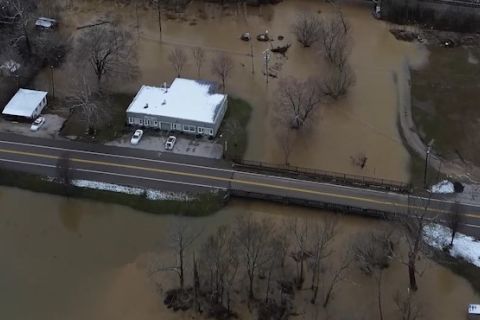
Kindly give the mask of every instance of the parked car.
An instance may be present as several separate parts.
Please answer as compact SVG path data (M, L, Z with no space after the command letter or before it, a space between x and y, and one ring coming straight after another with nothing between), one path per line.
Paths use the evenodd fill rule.
M174 136L169 136L166 141L165 144L165 149L167 150L171 150L173 149L176 142L176 137Z
M45 118L43 117L39 117L32 123L31 127L31 131L38 131L41 126L45 123Z
M143 130L139 130L141 129L137 130L136 130L131 139L131 144L135 145L139 143L143 135Z

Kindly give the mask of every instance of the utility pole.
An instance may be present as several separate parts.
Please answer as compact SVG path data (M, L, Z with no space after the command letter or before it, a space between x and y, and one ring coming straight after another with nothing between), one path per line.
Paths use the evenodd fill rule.
M138 8L138 3L135 4L136 21L137 37L138 39L139 37L139 23Z
M426 150L425 164L424 171L424 188L427 189L427 183L428 165L429 156L431 152L431 151L434 141L434 139L432 139L429 143Z
M263 53L265 58L265 66L266 82L268 86L269 80L269 66L268 68L270 57L271 59L270 49L266 49Z
M254 67L254 60L253 47L253 43L254 42L250 41L250 50L251 62L252 74L256 73L255 72Z
M55 93L54 76L54 69L53 65L50 66L51 74L51 79L52 93L52 97L55 98Z

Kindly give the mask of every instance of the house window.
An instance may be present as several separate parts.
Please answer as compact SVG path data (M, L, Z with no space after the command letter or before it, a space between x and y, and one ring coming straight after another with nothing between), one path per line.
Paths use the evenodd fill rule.
M133 117L129 117L128 120L129 120L129 124L133 124L134 122L134 118Z
M158 125L158 121L155 120L154 122L154 126L157 127Z
M139 121L140 126L141 125L143 125L143 120L141 118Z
M196 128L195 126L185 125L184 124L183 129L184 131L191 132L196 132Z
M198 133L200 133L200 134L204 132L204 128L200 127L198 127Z
M182 130L182 125L177 123L174 124L174 129L178 130Z
M145 126L151 125L150 124L150 120L146 119L145 118L144 124L145 122Z
M209 135L213 135L213 129L208 129L208 133Z

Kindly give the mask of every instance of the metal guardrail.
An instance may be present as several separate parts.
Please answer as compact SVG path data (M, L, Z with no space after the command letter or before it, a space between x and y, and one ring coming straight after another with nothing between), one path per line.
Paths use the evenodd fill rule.
M425 2L443 4L459 6L476 8L480 8L480 1L478 0L420 0L421 2Z
M392 191L402 193L412 193L413 187L409 184L391 180L368 177L321 170L301 167L265 163L257 161L241 160L234 160L232 166L237 170L242 171L260 173L266 173L278 176L292 177L301 180L306 180L318 182L326 182L334 184L387 191Z

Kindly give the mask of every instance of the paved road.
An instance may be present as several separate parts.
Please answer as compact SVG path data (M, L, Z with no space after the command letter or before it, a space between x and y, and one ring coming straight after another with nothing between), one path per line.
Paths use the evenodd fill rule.
M203 191L211 189L229 190L235 193L252 193L275 199L289 199L316 202L320 201L334 204L351 206L357 208L405 214L423 210L428 199L412 197L402 194L299 180L276 176L236 171L226 162L208 159L177 155L162 151L156 152L120 147L86 144L61 140L40 139L0 133L0 166L16 170L30 172L48 176L54 176L56 163L61 154L68 153L74 169L74 177L85 179L146 188L165 189L175 191ZM463 205L462 210L466 218L464 232L480 236L480 206ZM428 214L431 218L444 219L451 205L449 201L431 198Z

